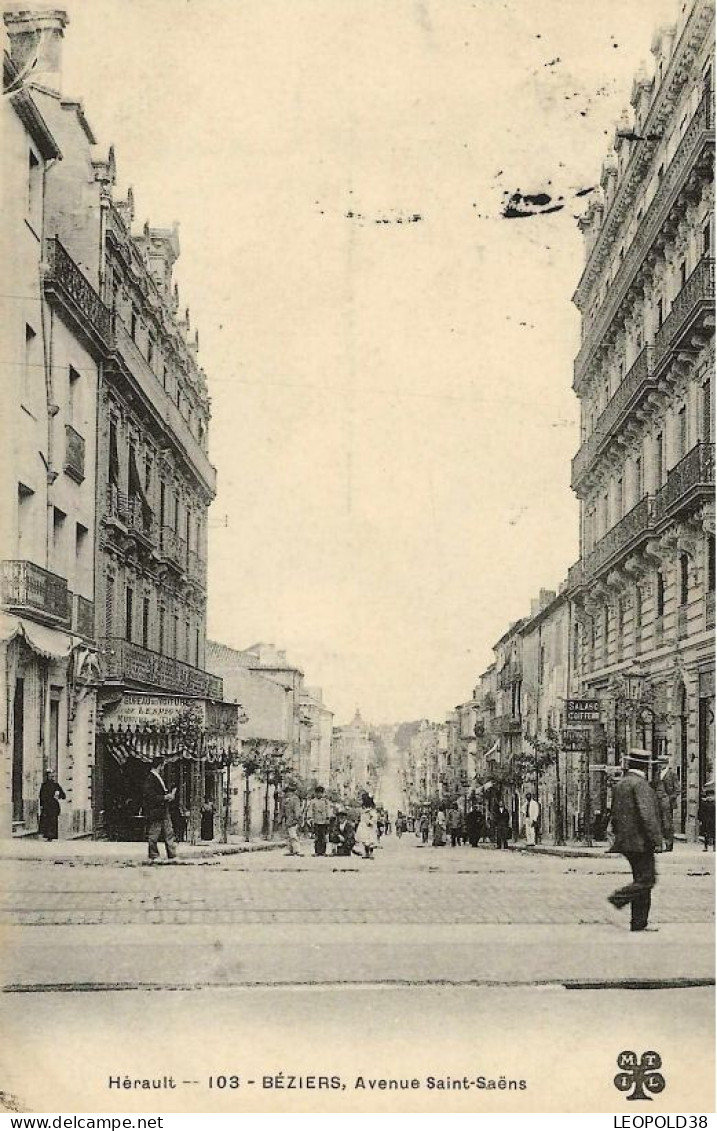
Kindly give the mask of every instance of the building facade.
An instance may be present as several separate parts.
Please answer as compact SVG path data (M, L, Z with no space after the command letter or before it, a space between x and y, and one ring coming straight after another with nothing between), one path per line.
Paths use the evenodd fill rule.
M645 745L670 761L682 786L675 823L682 834L695 838L699 790L714 774L714 442L712 418L712 373L714 366L714 123L713 110L714 10L708 0L683 2L676 26L662 28L653 41L654 74L639 73L633 84L630 115L616 132L613 149L602 170L601 191L582 221L587 261L574 298L582 317L581 346L575 361L574 388L581 402L582 440L572 466L572 485L580 501L580 560L569 572L569 589L576 608L572 642L579 692L600 698L607 760L618 761L630 744Z
M43 301L34 317L44 319L40 334L30 320L25 327L26 372L46 373L33 391L39 406L42 389L46 391L44 415L53 420L41 450L46 452L53 499L48 499L48 557L43 568L72 576L76 622L97 640L99 663L96 742L88 742L82 768L73 767L72 786L82 779L80 830L140 836L141 785L151 753L160 747L172 756L169 778L178 787L177 820L189 812L196 826L202 802L214 799L220 771L209 767L209 750L216 756L233 740L231 711L222 707L222 682L204 670L205 654L207 511L216 491L216 474L207 455L209 412L206 378L197 361L198 339L191 331L188 310L181 312L171 272L180 250L175 229L134 228L133 194L117 199L114 152L98 158L95 137L80 102L62 96L62 41L67 18L61 10L39 13L24 10L4 15L14 66L33 77L23 83L63 155L43 177L44 224L40 235ZM34 486L19 480L23 514L33 511ZM29 179L37 176L31 157Z
M45 771L51 773L66 793L60 820L60 836L80 835L91 829L92 769L96 719L96 653L94 645L95 459L95 418L101 346L96 330L76 319L73 303L47 259L46 241L54 226L49 189L66 159L60 133L44 105L51 98L59 98L53 57L66 21L62 13L51 13L34 19L5 16L11 52L4 56L2 246L7 293L0 297L0 353L3 358L3 458L0 462L0 490L6 505L0 508L1 588L0 642L4 723L0 729L3 771L0 780L0 836L37 833L38 795ZM31 43L43 38L49 51L38 54L30 84L26 78ZM75 109L67 107L67 116L77 122ZM42 94L41 83L54 93Z

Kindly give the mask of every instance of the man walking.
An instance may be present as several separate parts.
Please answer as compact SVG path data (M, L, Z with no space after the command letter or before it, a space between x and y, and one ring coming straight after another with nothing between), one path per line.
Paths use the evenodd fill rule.
M163 772L166 765L166 758L157 755L152 761L152 769L145 779L143 790L143 809L146 820L149 861L153 865L160 857L158 844L160 837L164 840L168 862L176 862L177 854L176 844L169 806L176 794L176 789L168 790L163 777Z
M538 802L533 797L529 791L526 795L526 801L524 814L526 842L528 847L535 846L536 842L536 827L540 814L540 808Z
M460 810L455 803L448 811L447 818L448 831L451 838L451 847L460 846L462 839L462 824Z
M614 788L612 810L612 825L615 836L614 851L622 853L630 864L633 876L633 883L615 891L608 899L618 909L631 903L631 931L657 930L647 925L651 903L651 891L656 882L655 855L662 847L662 831L658 803L654 791L648 783L648 778L651 756L647 750L634 749L629 751L627 772Z
M315 789L315 795L309 802L307 810L307 818L312 828L314 837L314 856L325 856L327 848L327 836L329 823L331 816L331 807L328 799L324 796L325 791L323 786L318 785Z
M679 785L675 773L667 759L663 764L654 783L655 793L658 801L664 844L664 851L669 852L673 851L674 845L674 823L673 812L679 791Z
M302 856L299 843L299 828L301 813L301 803L296 791L296 787L292 785L287 785L284 792L283 807L283 816L288 838L288 856Z

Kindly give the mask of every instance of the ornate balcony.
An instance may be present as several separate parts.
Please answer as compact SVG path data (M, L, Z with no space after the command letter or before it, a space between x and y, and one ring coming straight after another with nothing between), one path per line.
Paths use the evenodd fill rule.
M221 678L183 662L147 649L118 637L106 637L99 640L103 677L108 681L134 684L163 691L217 699L223 699L223 682Z
M188 573L190 578L204 588L206 588L207 580L207 564L196 551L190 550L188 554Z
M714 324L715 275L713 258L704 257L700 261L675 299L667 317L654 339L655 359L655 366L659 365L664 357L669 351L677 349L699 325L706 316L712 316L712 328Z
M161 527L160 552L162 557L183 572L187 571L187 549L186 542L172 528L165 525Z
M94 603L88 599L76 594L74 600L73 631L82 636L88 638L94 638Z
M45 289L61 298L81 331L85 334L90 333L103 347L110 347L112 340L112 325L111 312L66 250L58 238L54 237L45 241L47 268L44 279Z
M712 497L714 491L715 475L714 444L700 443L694 446L680 462L669 472L666 482L655 497L655 511L656 519L661 522L692 506L704 496Z
M502 735L509 734L518 734L521 732L522 722L520 718L509 715L504 715L497 717L494 721L494 732Z
M711 117L711 95L704 95L681 140L657 190L637 230L593 324L587 327L585 339L575 359L573 388L578 392L608 328L624 300L649 248L664 226L666 220L703 151L714 147L714 129ZM637 174L640 181L649 165L648 146L634 145L631 162L643 162L643 169ZM599 242L604 243L606 250L618 243L617 228L606 223L600 233ZM618 210L615 208L615 222L619 224ZM577 293L583 289L582 281Z
M597 456L603 447L609 443L614 432L621 424L627 415L635 409L647 392L656 387L651 378L654 365L654 347L644 347L625 377L598 418L594 430L581 446L572 461L571 485L575 491L586 473L594 463Z
M114 484L109 484L107 488L105 518L111 521L120 523L125 530L140 536L153 546L157 546L159 539L157 524L153 514L149 508L141 499L136 496L129 497Z
M26 615L53 625L69 628L71 624L72 612L70 596L66 580L28 561L16 560L6 560L1 563L1 597L3 607L19 615Z
M85 477L85 440L71 425L65 424L65 450L64 471L77 482L81 483Z
M600 574L636 544L648 536L655 526L654 499L650 496L644 496L642 500L610 530L598 542L594 548L584 559L584 573L586 581Z

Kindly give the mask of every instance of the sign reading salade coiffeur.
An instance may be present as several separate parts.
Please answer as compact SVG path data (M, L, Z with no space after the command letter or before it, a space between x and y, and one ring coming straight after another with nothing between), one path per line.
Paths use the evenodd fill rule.
M566 722L568 725L594 722L600 721L600 699L584 699L566 699Z

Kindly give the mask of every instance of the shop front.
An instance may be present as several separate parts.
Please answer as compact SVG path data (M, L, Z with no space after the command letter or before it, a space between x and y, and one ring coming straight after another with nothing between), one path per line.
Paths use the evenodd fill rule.
M143 785L155 756L166 758L165 780L169 788L177 790L171 812L177 839L195 842L209 832L216 834L215 816L223 812L223 782L227 766L238 751L237 725L239 708L234 704L206 699L125 691L107 699L101 706L97 745L99 828L103 835L112 840L142 840L145 834L145 820L142 808Z

